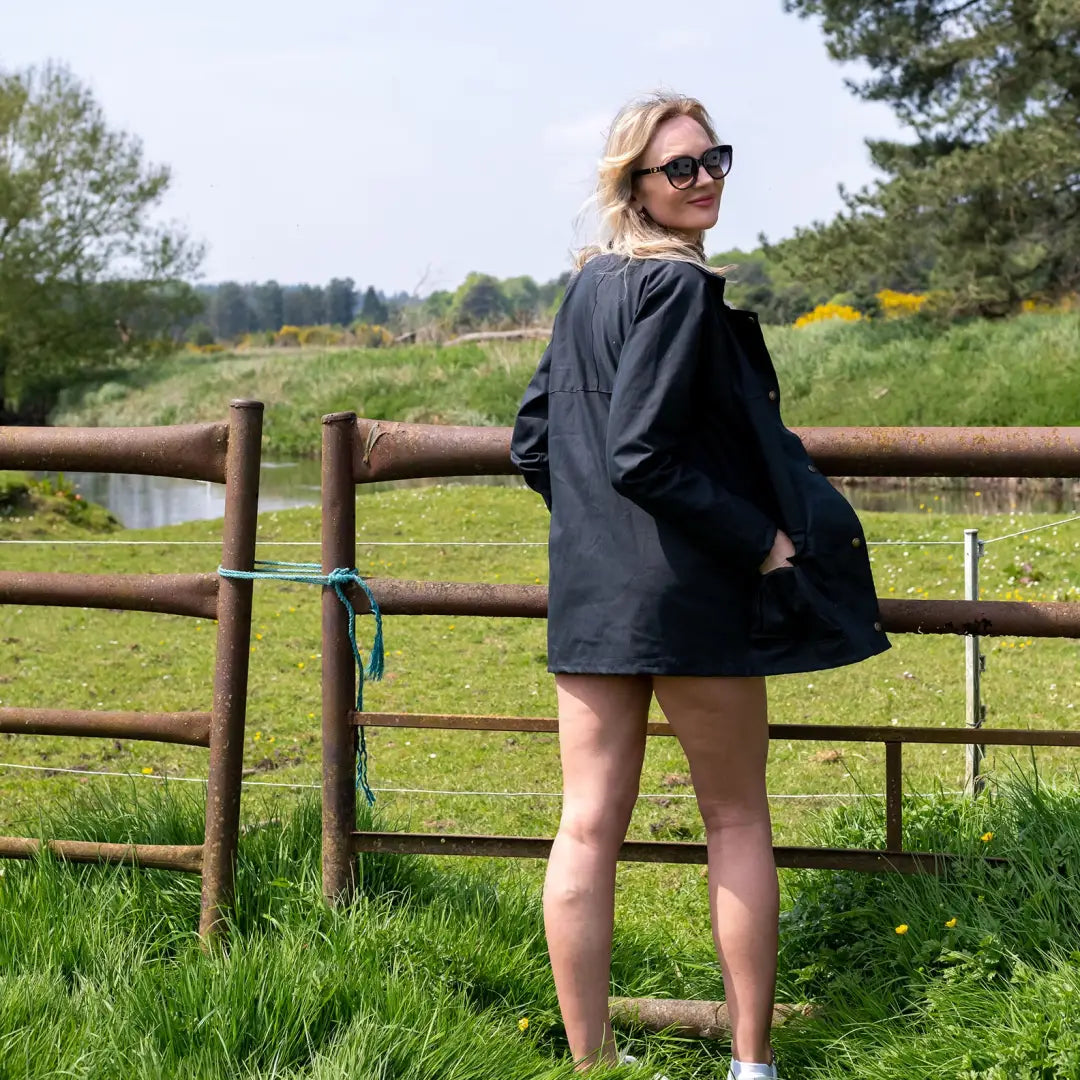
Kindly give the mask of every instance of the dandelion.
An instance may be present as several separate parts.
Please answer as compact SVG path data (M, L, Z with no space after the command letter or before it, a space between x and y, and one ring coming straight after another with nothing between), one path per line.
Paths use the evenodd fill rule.
M297 665L299 669L304 669L305 665L304 661L299 661Z
M142 775L149 775L153 774L154 770L153 766L146 766L141 769Z
M262 731L256 731L253 736L254 741L260 741L262 738Z
M895 934L902 935L907 933L909 929L908 924L901 924L895 927Z
M944 924L946 928L954 928L957 924L957 919L955 916L947 920Z
M526 1031L529 1025L529 1021L527 1017L521 1017L518 1022L518 1026L519 1030L523 1032Z
M308 719L313 719L315 718L315 714L313 712L309 712L308 715Z
M256 632L255 637L257 641L261 641L263 639L263 635L261 633L257 633Z
M989 843L993 838L994 834L992 831L988 831L980 837L981 841L985 843Z

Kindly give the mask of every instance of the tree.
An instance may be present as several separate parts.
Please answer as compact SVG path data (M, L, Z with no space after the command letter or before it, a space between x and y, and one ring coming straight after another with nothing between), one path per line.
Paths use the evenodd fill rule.
M814 289L814 277L807 274L808 285L792 279L783 263L760 247L750 252L734 249L714 255L709 260L711 265L731 268L725 275L725 299L735 307L755 311L763 323L786 324L793 322L797 317L828 298L829 293Z
M92 95L64 65L48 64L40 68L0 72L0 406L27 420L43 421L60 386L86 367L106 365L119 355L143 353L165 334L176 333L202 308L198 296L182 281L199 267L203 250L178 230L154 224L149 217L169 187L169 169L144 163L141 143L131 135L110 129Z
M326 305L322 287L305 284L287 288L284 292L283 300L284 314L284 324L298 326L320 325L326 322Z
M868 142L872 159L886 176L881 183L845 197L846 209L834 222L798 232L783 254L841 287L845 275L892 277L897 288L929 287L947 296L953 310L1000 314L1014 309L1028 295L1056 296L1080 288L1080 4L1069 0L785 0L785 9L804 17L821 16L829 52L835 59L868 64L871 76L848 86L861 98L889 103L913 135L913 143Z
M520 325L527 325L535 321L539 305L539 287L530 276L524 275L504 280L501 285L507 311L514 322Z
M277 281L270 280L252 288L250 301L256 330L278 330L285 324L283 292Z
M210 325L216 338L235 338L255 328L255 316L244 289L237 282L227 281L219 285L210 302L209 319Z
M369 286L364 295L359 318L362 322L372 325L384 325L388 320L389 314L387 305L372 286Z
M329 283L325 292L326 319L331 325L348 326L352 321L356 305L355 282L350 278L342 279L334 278Z
M453 327L459 329L466 329L497 321L507 314L507 303L498 280L489 275L472 272L455 292L449 313L449 318Z

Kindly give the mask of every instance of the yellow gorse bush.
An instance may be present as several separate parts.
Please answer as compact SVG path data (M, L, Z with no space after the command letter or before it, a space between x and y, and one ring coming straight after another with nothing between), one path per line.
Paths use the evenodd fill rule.
M839 319L845 321L857 321L863 318L862 314L850 305L831 303L820 304L810 312L802 315L793 324L796 329L818 322L834 319Z
M912 294L889 289L884 289L875 294L885 318L897 318L909 316L918 313L926 303L928 298L926 294Z

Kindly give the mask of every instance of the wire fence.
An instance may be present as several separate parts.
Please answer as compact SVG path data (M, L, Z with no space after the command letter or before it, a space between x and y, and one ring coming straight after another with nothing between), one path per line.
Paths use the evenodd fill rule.
M0 545L61 546L142 546L165 547L192 546L220 547L220 540L94 540L90 539L56 540L45 538L28 539L0 539ZM547 547L547 541L475 541L453 540L416 541L375 540L358 538L357 547L432 547L436 548L457 547ZM883 539L866 541L868 546L897 546L914 547L937 546L964 546L964 540ZM1080 514L984 540L985 545L1019 537L1080 520ZM322 541L256 539L257 547L319 547Z
M25 771L47 774L44 779L56 774L101 778L116 778L164 782L207 783L207 778L161 773L139 773L82 769L0 762L0 770ZM563 792L537 791L496 791L386 787L374 787L373 792L392 794L476 797L487 798L563 798ZM770 793L767 798L775 800L803 800L857 798L885 798L885 792L852 792L802 793ZM306 782L243 780L243 785L296 789L321 790L321 784ZM696 798L694 793L661 792L657 793L639 793L637 798L663 800ZM929 798L942 794L951 795L964 794L960 790L927 793L904 792L912 797Z
M67 768L0 762L0 769L11 772L20 771L40 773L48 776L65 775L100 778L116 778L162 782L207 783L207 778L155 773L151 774ZM220 547L220 540L51 540L47 538L28 539L0 539L0 545L26 545L43 547L70 546L171 547ZM534 791L486 791L476 790L376 787L373 791L380 794L488 798L562 798L562 792ZM547 547L546 541L472 541L456 540L422 541L372 540L358 538L358 546L452 548ZM815 800L869 798L885 798L885 792L768 793L769 800ZM867 540L868 546L926 547L931 546L964 546L964 540L885 540ZM982 541L986 545L1020 537L1080 520L1080 514L1020 530ZM315 783L244 779L244 786L318 790L322 785ZM262 547L319 547L321 541L260 539L256 545ZM639 793L638 800L695 799L694 793L661 792L657 793ZM959 795L965 793L961 790L932 793L904 793L912 797L929 798L940 794Z

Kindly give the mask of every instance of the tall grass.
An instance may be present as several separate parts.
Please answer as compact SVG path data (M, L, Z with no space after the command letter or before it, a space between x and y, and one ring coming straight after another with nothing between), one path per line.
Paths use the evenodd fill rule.
M155 365L116 374L115 380L67 390L51 421L67 425L172 423L220 418L229 397L254 397L267 403L265 451L277 457L313 456L318 452L319 415L352 408L369 418L482 425L509 425L543 346L539 341L439 347L411 346L379 350L339 349L272 350L211 356L183 354ZM765 328L780 379L784 419L789 425L876 424L903 425L1063 425L1080 423L1080 313L1024 315L1010 320L968 322L941 329L920 321L823 323L804 328Z
M243 836L236 907L228 948L204 953L197 944L198 879L154 871L61 864L46 854L30 864L7 863L0 885L0 1077L251 1078L566 1078L572 1076L545 954L538 891L516 875L512 864L364 855L359 897L347 910L331 911L322 904L318 876L318 806L275 807ZM942 796L908 812L910 845L970 853L942 877L785 872L789 904L782 918L779 998L815 1002L820 1015L776 1029L773 1039L787 1080L851 1077L897 1080L931 1076L994 1080L1080 1076L1080 955L1073 936L1080 921L1080 794L1049 789L1020 774L972 803ZM41 824L67 836L186 842L199 840L200 798L187 792L114 790L105 798L85 794ZM612 977L617 993L706 997L718 984L712 957L673 951L655 912L619 922ZM727 1047L666 1036L623 1035L624 1042L674 1079L721 1076ZM863 804L823 817L817 842L872 845L882 839L879 812ZM988 849L1011 860L1006 868L987 868L979 858Z

